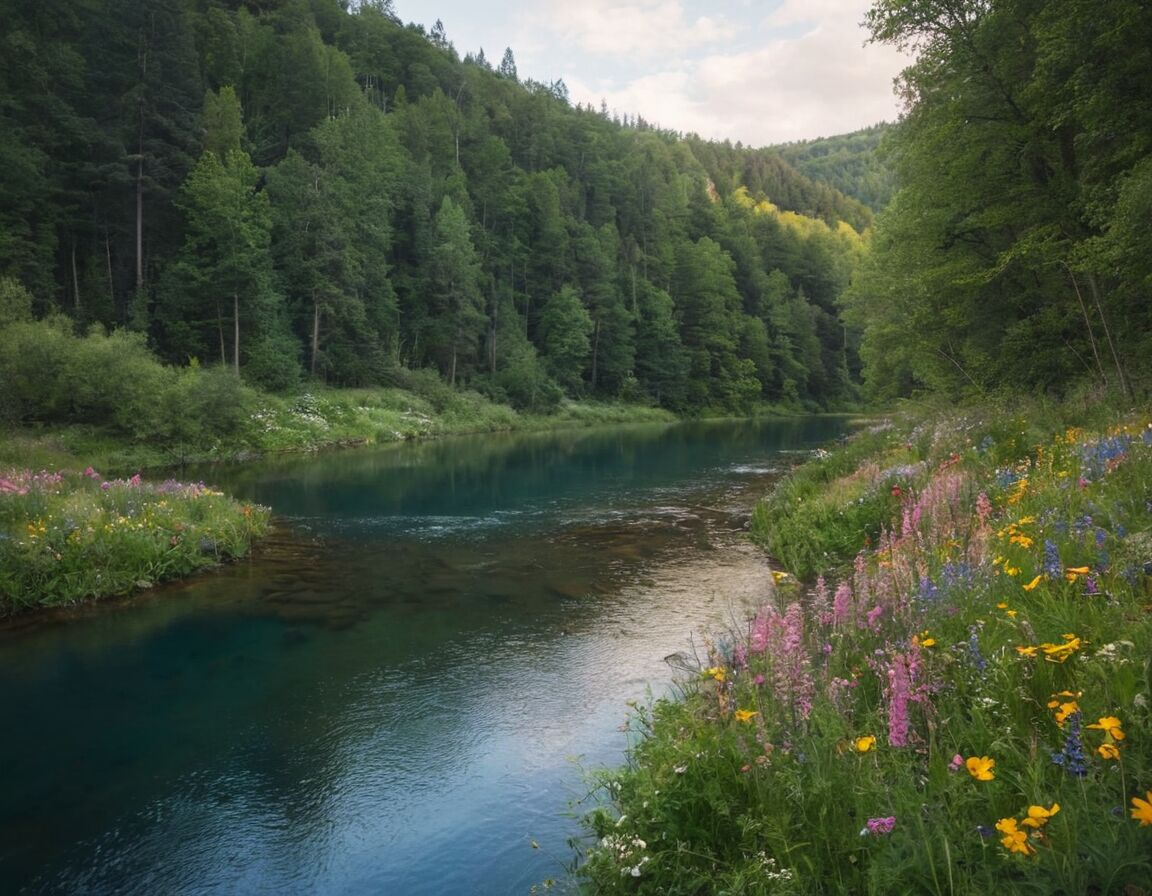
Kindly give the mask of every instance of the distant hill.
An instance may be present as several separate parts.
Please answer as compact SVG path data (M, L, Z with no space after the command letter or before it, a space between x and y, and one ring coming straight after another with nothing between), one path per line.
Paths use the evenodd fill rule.
M893 170L883 159L878 150L883 139L893 126L885 122L859 131L843 135L785 144L771 148L802 174L813 180L830 186L842 193L859 201L874 211L878 211L887 205L895 190L895 175Z

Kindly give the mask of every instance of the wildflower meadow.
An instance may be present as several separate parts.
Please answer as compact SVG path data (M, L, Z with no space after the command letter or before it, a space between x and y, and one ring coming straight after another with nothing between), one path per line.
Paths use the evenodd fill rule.
M992 411L931 420L878 422L842 448L797 470L760 509L756 527L781 559L793 558L795 568L778 571L772 596L742 628L709 639L697 673L681 683L679 694L635 709L629 723L634 739L625 767L596 773L598 803L583 816L589 837L579 848L578 870L592 892L681 894L986 893L1076 894L1152 892L1152 420L1129 414L1113 425L1082 428L1051 418L1046 430L1019 414Z
M201 483L146 482L139 476L107 480L90 467L84 472L13 470L0 473L0 615L34 607L56 606L138 590L246 554L252 541L268 529L269 509L235 501Z

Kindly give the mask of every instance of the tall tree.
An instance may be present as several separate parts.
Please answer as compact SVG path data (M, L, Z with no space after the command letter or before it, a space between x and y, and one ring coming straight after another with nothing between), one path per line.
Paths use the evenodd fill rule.
M475 359L483 337L486 320L483 297L480 287L480 267L471 238L469 225L463 210L449 198L445 196L433 222L433 240L428 262L430 299L434 312L426 325L425 343L451 385L455 384L462 367Z

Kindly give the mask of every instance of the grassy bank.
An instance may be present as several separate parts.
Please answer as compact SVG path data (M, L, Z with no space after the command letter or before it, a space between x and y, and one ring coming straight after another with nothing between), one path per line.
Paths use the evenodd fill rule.
M0 472L0 615L35 608L59 606L133 591L192 573L228 559L245 556L252 541L267 531L268 508L236 502L200 483L146 482L139 477L107 480L90 467L84 473L11 470Z
M273 454L315 451L469 433L555 429L638 422L669 422L677 418L662 409L622 403L565 402L551 414L525 414L474 393L446 388L442 390L370 389L318 389L289 397L260 394L238 388L236 397L243 410L227 429L195 438L174 439L153 435L137 437L114 426L83 423L14 427L0 435L0 468L17 465L36 469L91 466L125 476L141 470L173 468L182 464L246 459Z
M680 696L638 710L630 723L636 738L626 766L600 775L602 806L585 816L590 835L579 867L589 890L597 893L728 894L925 893L1144 893L1152 875L1152 420L1141 415L1051 407L1007 412L984 410L875 423L846 446L797 471L760 509L756 530L775 552L812 580L784 576L770 601L742 628L712 637Z

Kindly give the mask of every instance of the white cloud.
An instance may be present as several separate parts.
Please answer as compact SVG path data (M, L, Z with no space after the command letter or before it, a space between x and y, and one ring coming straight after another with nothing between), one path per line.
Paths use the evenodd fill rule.
M890 85L908 60L891 48L864 44L866 33L859 27L866 5L857 0L788 0L765 20L770 29L754 48L727 52L717 50L635 78L623 84L567 71L564 75L574 101L599 103L602 97L610 107L629 114L640 113L650 121L675 130L694 131L707 138L740 140L752 146L843 133L897 116L898 107ZM789 29L780 37L783 25Z
M690 20L680 0L633 0L629 3L618 3L611 0L582 0L582 2L546 2L534 6L524 22L527 31L545 31L558 40L557 49L574 46L591 55L633 61L665 58L719 43L732 38L737 32L736 26L724 18L704 15Z
M521 77L546 82L564 78L573 101L599 106L602 99L621 114L638 115L663 127L756 146L842 133L898 116L898 106L891 82L908 61L891 47L864 44L868 34L860 27L870 0L781 0L775 3L741 0L549 0L508 0L480 6L473 0L442 0L437 9L460 53L484 47L494 63L506 45L513 47Z

